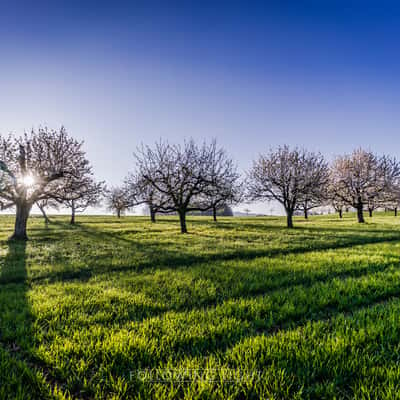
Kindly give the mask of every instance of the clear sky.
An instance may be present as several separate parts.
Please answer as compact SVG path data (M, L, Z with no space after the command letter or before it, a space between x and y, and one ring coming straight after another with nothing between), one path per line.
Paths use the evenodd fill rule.
M4 0L0 5L0 133L21 133L40 124L55 128L63 124L72 135L85 140L88 155L94 166L97 177L111 184L119 184L128 170L133 168L132 152L140 142L151 144L160 138L178 142L191 136L198 140L216 138L236 159L241 170L246 170L258 154L280 144L299 145L323 152L328 158L361 146L400 157L400 6L399 2L371 1L263 1L159 1L20 1ZM250 208L255 211L270 212L270 206L258 205Z

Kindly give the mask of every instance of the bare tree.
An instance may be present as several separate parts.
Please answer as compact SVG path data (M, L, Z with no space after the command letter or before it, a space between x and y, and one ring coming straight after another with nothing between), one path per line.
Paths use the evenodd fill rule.
M50 219L47 214L46 211L47 208L52 208L57 209L59 208L59 204L56 200L49 198L45 199L43 199L36 202L37 207L38 207L41 212L45 222L46 226L50 223Z
M376 196L369 198L367 202L367 206L369 217L372 217L373 215L373 211L375 210L382 204L383 200L380 196Z
M253 166L248 175L249 182L248 187L248 196L251 201L264 200L276 200L283 205L287 216L287 227L293 228L293 214L295 210L299 208L300 204L310 197L313 186L317 186L325 182L323 177L326 166L323 156L319 153L313 153L302 149L296 148L292 150L286 145L278 148L275 152L271 150L268 155L261 155L253 164Z
M54 197L55 193L70 178L79 175L80 170L86 166L88 162L82 147L83 143L69 137L64 127L58 131L40 128L37 132L33 131L20 137L9 136L0 138L0 159L7 166L10 178L0 194L4 207L16 206L16 216L14 233L10 239L27 239L26 228L31 209L34 203Z
M209 171L211 184L209 186L206 190L204 196L204 202L205 208L209 207L212 211L213 219L216 223L217 219L217 210L225 207L226 206L238 204L243 200L244 194L244 189L243 191L244 184L239 182L240 175L237 171L237 167L234 165L233 160L229 158L225 152L221 153L219 162L214 163L213 169Z
M57 189L47 198L36 203L41 211L46 221L49 222L48 218L45 212L45 207L51 207L56 208L60 205L71 209L71 216L70 223L71 225L75 224L75 219L76 213L84 212L89 207L98 205L101 197L105 190L105 186L104 182L96 182L93 175L93 169L89 162L87 162L78 169L77 169L74 174L64 179L62 183L58 185Z
M168 208L168 198L166 195L159 191L152 185L145 178L139 174L129 174L124 182L124 186L127 199L129 203L129 208L144 204L148 206L151 222L156 223L156 213L163 213L165 208Z
M396 185L398 186L393 187L390 191L385 194L383 202L383 206L387 209L395 211L394 212L394 216L397 216L399 204L400 204L400 186Z
M328 200L330 204L333 208L338 214L340 219L343 218L343 212L345 208L345 204L342 199L337 196L333 190L331 193L330 189L328 192L329 200Z
M202 211L201 214L203 216L214 216L214 212L216 212L216 215L219 216L233 217L234 215L234 213L230 205L226 204L222 204L222 205L218 207L215 211L213 209L205 211Z
M179 214L181 233L187 233L186 214L192 211L204 211L211 208L210 202L206 199L215 184L215 178L212 173L218 170L221 175L230 166L224 150L217 148L215 140L210 144L203 143L200 147L191 139L182 145L171 145L166 142L158 142L153 149L148 146L142 146L135 155L138 170L140 174L155 190L166 198L166 204L161 207L163 212L175 212Z
M380 206L388 207L394 210L395 217L397 216L397 212L400 201L400 165L394 157L386 156L382 156L383 169L386 183L384 191L379 195L380 202Z
M304 193L300 195L298 202L299 202L298 210L299 209L303 211L305 219L307 219L309 211L322 205L327 199L327 187L329 180L329 170L328 165L323 156L319 153L309 153L305 160L304 171Z
M394 183L398 181L400 173L400 168L398 162L393 158L386 156L379 157L371 152L366 151L362 149L357 149L351 154L338 157L335 159L331 169L331 185L337 198L341 200L346 205L354 207L357 211L358 222L363 223L364 221L363 211L365 206L376 206L383 198L386 193L392 190Z
M59 192L57 197L59 202L71 209L71 215L70 224L74 226L76 213L84 212L89 207L93 207L98 205L105 190L104 182L96 182L93 177L90 168L90 172L85 172L84 175L72 180L64 189L65 190Z
M105 198L108 210L109 210L115 213L119 219L131 206L131 203L128 198L126 190L120 187L113 187L113 188L105 190L104 196Z
M392 176L389 180L389 184L388 184L386 189L380 196L380 201L379 206L384 207L386 212L386 209L393 210L396 217L397 215L398 209L400 202L400 178ZM389 159L391 164L395 163L395 159Z

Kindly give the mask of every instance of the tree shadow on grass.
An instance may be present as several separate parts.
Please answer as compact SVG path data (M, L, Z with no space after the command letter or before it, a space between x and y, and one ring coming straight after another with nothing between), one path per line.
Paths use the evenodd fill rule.
M27 278L27 243L23 241L9 241L7 253L1 261L0 274L0 380L1 384L0 393L0 398L21 398L28 399L49 398L49 387L32 363L30 354L34 344L34 338L32 326L34 320L31 311L30 303L27 294L28 289Z
M7 241L8 251L2 261L0 270L1 304L2 316L1 320L2 324L2 340L7 337L15 339L21 329L30 324L25 324L25 322L30 320L30 309L26 295L28 287L26 281L27 276L26 263L26 242Z
M239 221L235 222L222 220L217 225L213 221L203 220L190 220L188 221L194 225L207 226L216 230L239 231L258 232L258 233L266 231L274 232L279 231L289 234L295 234L311 232L325 233L368 234L368 233L375 234L377 233L384 234L397 232L400 238L400 230L393 230L393 226L388 226L387 229L379 229L371 228L377 225L374 223L368 223L351 226L344 226L340 224L336 225L332 221L332 226L326 227L316 226L312 224L308 224L308 220L303 224L296 225L292 228L288 229L284 224L273 224L271 220L261 221L256 221L251 223Z
M152 286L147 286L143 292L147 294L156 293L153 303L144 305L135 305L122 315L113 316L101 314L101 318L96 319L96 324L106 325L110 323L123 325L128 322L140 322L148 318L160 317L169 312L178 312L207 311L227 302L247 301L264 296L273 296L283 291L301 286L304 290L338 279L342 280L350 278L361 278L371 275L380 274L392 269L394 265L393 261L369 263L363 266L353 266L344 270L335 269L318 273L306 273L302 270L288 274L281 268L277 271L270 271L264 272L259 269L235 267L226 267L229 274L234 272L237 279L244 283L247 279L249 284L235 287L235 280L220 283L225 285L230 289L223 291L221 285L218 290L218 295L196 297L196 292L187 292L181 303L167 305L159 295L159 288L157 282ZM202 275L202 279L206 279L210 282L217 282L217 278L206 271ZM82 312L92 312L89 303L86 310ZM83 321L80 326L90 326ZM113 285L118 286L118 282L113 282ZM123 284L120 289L124 290Z
M281 321L277 320L269 326L266 321L264 326L260 327L259 322L247 318L244 312L239 320L245 323L234 326L221 327L208 335L186 338L182 338L167 344L163 352L156 356L150 352L143 351L143 365L156 366L173 355L177 361L192 356L205 356L226 350L247 337L259 334L272 334L278 330L286 329L303 324L308 321L329 318L341 312L352 312L357 308L369 306L377 302L386 300L391 297L400 295L400 287L395 287L390 291L365 296L356 304L343 302L341 306L334 304L325 304L315 308L312 313L305 313L300 311ZM321 247L312 246L287 249L260 249L236 252L229 254L196 255L190 254L179 255L168 250L168 246L159 245L151 246L124 237L120 233L116 234L97 230L86 226L78 226L73 228L95 241L104 240L123 246L121 251L127 246L136 248L148 253L153 252L156 247L163 252L158 258L154 256L148 264L144 263L140 267L153 266L157 262L156 267L179 267L211 262L237 259L246 260L263 256L273 257L283 255L304 253L313 251L350 247L356 245L386 242L399 240L397 233L387 237L376 237L358 238L353 235L338 243L333 242ZM10 248L4 264L4 272L0 279L4 286L17 287L21 286L22 295L26 295L26 249ZM137 367L131 356L123 349L113 355L117 370L113 372L118 376L122 370L128 371ZM136 270L138 266L120 266L108 268L102 266L96 269L95 261L87 266L90 274L95 273ZM351 275L382 271L386 266L375 265L372 270L366 269L360 272L358 268L347 272ZM25 274L20 275L17 281L13 280L12 265L16 266L21 250L23 254L21 263L14 272L18 275L21 270L25 270ZM32 321L28 302L26 298L27 317L22 311L28 332ZM69 278L61 273L57 278L64 280ZM342 296L351 300L350 293ZM328 272L324 279L332 279ZM20 282L20 285L10 284L10 282ZM296 284L303 284L307 283L300 280ZM100 360L104 359L104 354L100 354ZM290 287L294 283L286 282ZM310 279L309 284L315 283ZM336 277L341 278L340 273ZM4 285L6 281L10 285ZM252 292L246 295L254 295ZM279 290L278 286L274 288Z
M400 293L393 296L382 296L350 309L331 313L324 318L311 318L297 325L288 326L284 325L274 332L261 332L262 335L279 334L278 342L273 337L270 343L276 351L271 351L268 345L268 338L263 341L259 334L244 338L226 351L225 355L232 360L232 354L238 351L244 354L251 345L256 364L260 370L272 366L285 371L295 378L292 382L297 389L303 388L307 394L306 398L331 398L333 392L341 398L359 398L353 391L361 389L356 383L362 382L364 386L363 394L368 393L367 398L395 398L396 396L381 397L389 385L394 382L397 390L392 393L398 393L398 380L396 374L390 375L398 366L398 354L395 350L398 346L398 324L393 323L397 318L390 315L390 309L399 309ZM326 345L336 337L342 343L347 341L349 345L343 346L334 344ZM295 331L307 325L300 336L293 336L290 331ZM323 395L321 382L329 394ZM297 342L297 346L289 346L293 339ZM319 342L315 343L316 333L319 333ZM304 350L297 352L292 350L296 347ZM240 360L236 353L234 364ZM340 324L334 320L340 315ZM324 351L315 350L315 344ZM317 323L315 328L308 322ZM345 335L340 325L345 326ZM254 340L261 339L258 345ZM283 345L277 347L280 340ZM370 334L364 334L370 330Z
M194 357L207 357L214 355L223 359L223 355L232 348L248 338L260 336L267 336L274 335L279 332L288 331L302 327L311 322L326 322L339 315L351 315L355 313L385 302L400 298L400 286L385 293L375 293L370 296L366 295L353 304L350 293L343 295L343 300L340 305L332 304L326 304L318 306L312 306L309 312L297 310L285 318L278 318L272 322L266 314L264 319L252 320L244 314L232 316L231 323L227 323L222 320L219 324L217 319L209 318L210 327L206 334L194 336L188 335L183 335L177 339L159 343L161 351L148 350L142 347L139 357L134 360L126 351L117 351L114 355L119 361L113 372L117 375L123 370L135 370L139 364L143 368L158 368L170 359L172 353L174 362L178 364L186 359ZM196 321L207 324L207 319L203 322L200 315ZM198 328L193 326L193 332ZM186 329L191 329L189 324ZM168 316L169 322L172 317ZM98 355L100 359L103 357Z
M96 274L127 272L131 271L140 272L149 269L174 269L187 268L199 264L207 264L226 261L249 261L263 257L271 258L322 251L350 248L354 246L400 241L400 236L398 232L385 232L385 236L362 236L359 232L344 236L337 237L334 229L331 235L317 241L319 236L315 235L316 241L308 241L300 236L298 241L294 241L287 247L282 248L278 247L279 243L274 247L268 248L261 247L255 248L230 247L222 248L222 252L207 252L194 254L184 246L173 249L169 243L151 242L142 242L138 239L125 238L123 232L113 233L80 224L68 229L68 225L57 221L65 228L65 232L70 235L75 232L87 238L94 243L98 242L114 244L122 253L125 249L142 256L135 260L121 260L115 265L103 260L95 259L89 254L83 254L84 266L71 270L62 270L41 274L30 279L34 281L48 280L50 282L72 280L81 280L86 281ZM13 275L13 279L18 282L20 277ZM64 262L68 264L68 258Z
M27 257L26 252L26 248L27 244L26 241L6 241L8 247L7 252L1 264L0 275L0 283L13 283L15 279L18 282L23 282L27 279L26 260Z

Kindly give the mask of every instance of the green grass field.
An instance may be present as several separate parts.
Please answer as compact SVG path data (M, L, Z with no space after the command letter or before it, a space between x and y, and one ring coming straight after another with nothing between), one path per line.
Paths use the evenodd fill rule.
M334 398L391 399L400 398L400 217L379 214L363 225L356 224L354 215L348 215L341 221L335 216L312 217L307 221L296 217L294 230L286 230L284 218L223 218L216 224L207 218L188 218L189 235L181 235L176 218L161 218L153 225L145 217L80 217L77 227L68 226L67 218L57 217L47 230L40 218L32 218L29 225L30 241L23 243L7 242L13 223L12 217L1 217L0 268L0 399L130 399L143 398L260 399ZM206 371L209 376L193 379L159 379L172 371ZM230 374L239 371L241 375L229 380Z

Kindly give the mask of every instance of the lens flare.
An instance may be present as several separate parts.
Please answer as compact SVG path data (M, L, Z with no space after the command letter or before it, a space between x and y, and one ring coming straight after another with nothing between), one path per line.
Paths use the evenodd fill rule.
M22 184L26 187L30 187L34 185L35 183L35 178L31 175L26 175L22 177Z

